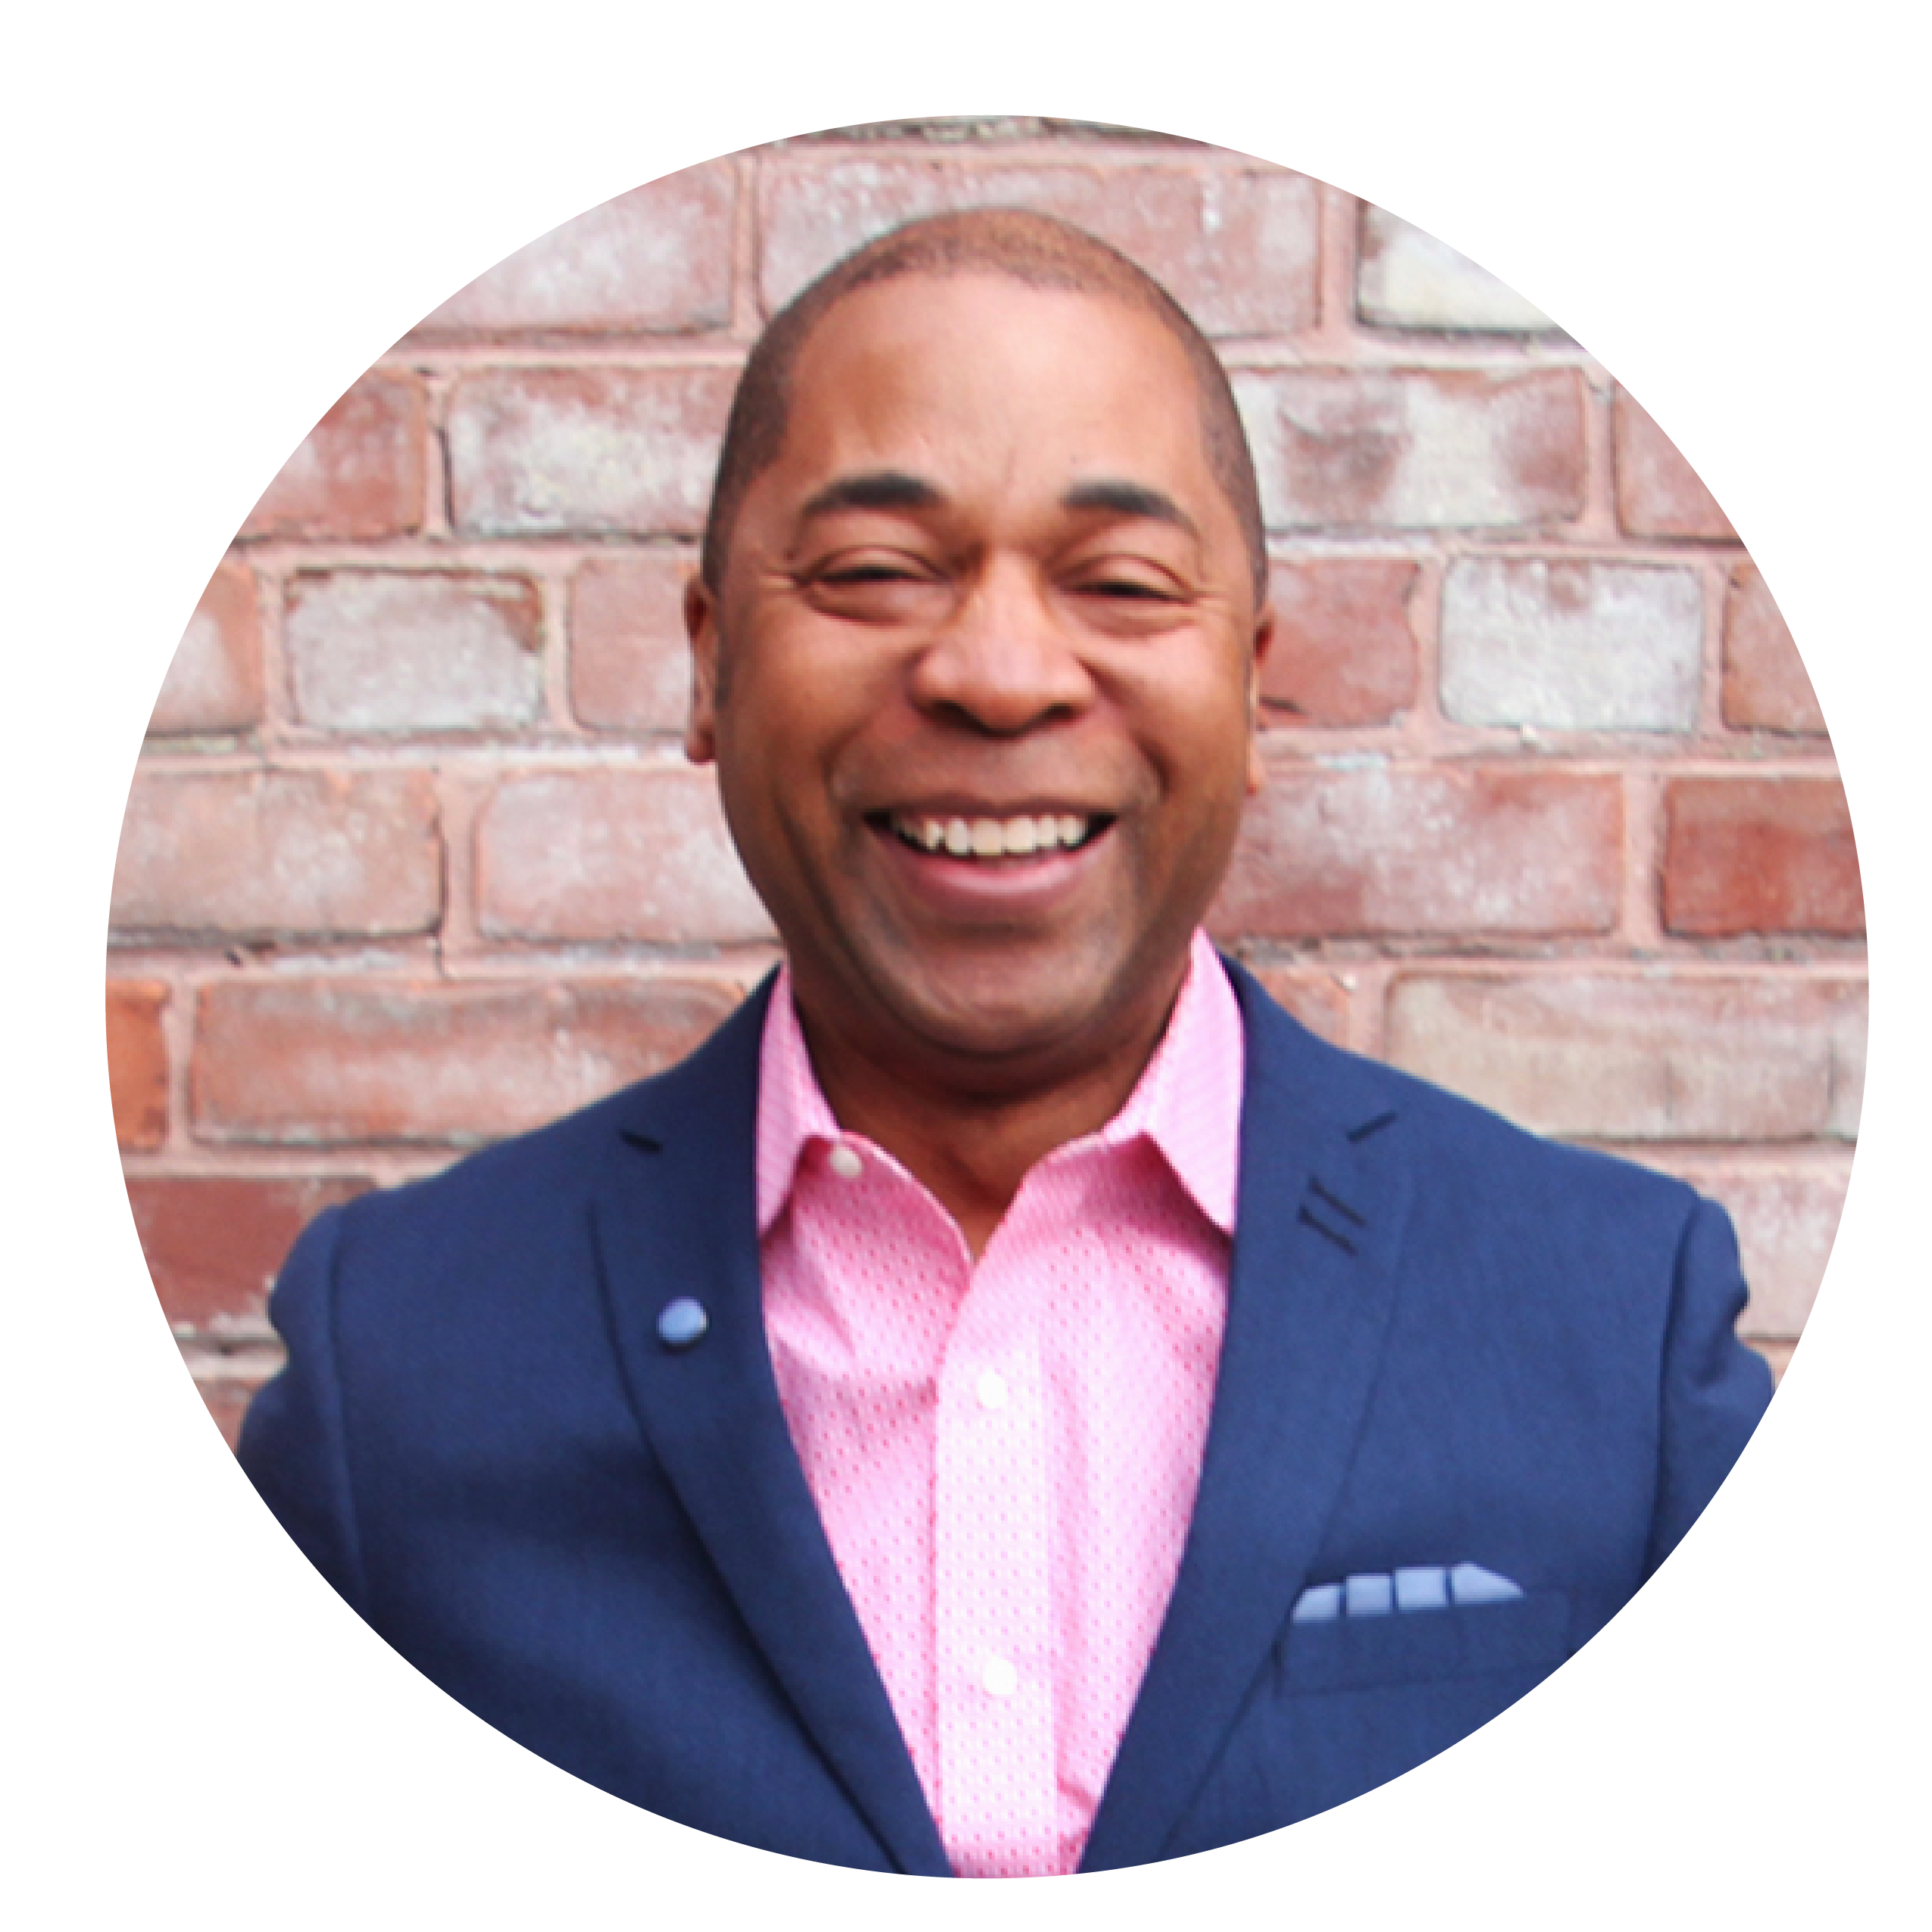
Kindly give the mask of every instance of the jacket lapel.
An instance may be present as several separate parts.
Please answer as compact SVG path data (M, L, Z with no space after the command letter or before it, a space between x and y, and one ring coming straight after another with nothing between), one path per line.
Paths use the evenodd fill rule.
M1248 1036L1240 1200L1222 1358L1196 1507L1172 1599L1080 1868L1099 1871L1158 1859L1215 1760L1302 1585L1348 1470L1386 1333L1408 1194L1394 1103L1368 1070L1313 1041L1236 968ZM595 1217L613 1337L642 1427L754 1638L853 1802L903 1871L941 1876L950 1868L883 1687L841 1580L782 1415L765 1340L756 1233L753 1163L758 1052L769 981L696 1056L637 1091L596 1192ZM710 1327L694 1347L667 1349L655 1327L664 1303L685 1295L703 1303Z
M1242 1133L1241 1183L1222 1356L1196 1506L1170 1607L1100 1807L1080 1868L1102 1870L1158 1859L1220 1750L1299 1592L1349 1468L1386 1331L1408 1191L1394 1102L1367 1068L1318 1043L1283 1014L1246 974L1230 969L1244 1011L1248 1044Z
M885 1690L839 1576L783 1416L765 1340L755 1221L754 1161L758 1063L770 980L697 1055L636 1092L596 1194L594 1213L613 1338L641 1424L755 1640L853 1802L905 1872L944 1876L950 1869ZM674 1351L658 1337L657 1320L667 1302L686 1296L702 1304L710 1325L696 1344Z

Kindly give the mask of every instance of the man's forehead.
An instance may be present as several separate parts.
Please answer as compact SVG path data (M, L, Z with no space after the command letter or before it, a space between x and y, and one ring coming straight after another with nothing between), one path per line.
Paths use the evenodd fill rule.
M976 267L946 273L921 270L852 289L829 308L801 344L791 374L789 402L793 411L822 401L828 390L845 401L844 385L878 380L882 366L890 364L900 381L945 383L966 355L1004 358L1029 364L1067 358L1077 342L1098 354L1135 365L1137 380L1192 402L1193 374L1181 345L1148 308L1108 292L1038 285L997 269Z
M1186 447L1204 456L1212 486L1239 525L1256 605L1268 596L1268 563L1259 492L1234 395L1216 352L1168 295L1124 257L1062 224L1055 224L1055 246L1042 254L1030 229L1025 249L973 247L955 259L886 256L868 264L864 252L826 276L774 319L752 352L735 401L705 527L702 576L714 590L721 586L745 495L781 460L802 413L810 414L826 380L839 380L822 347L848 333L854 317L904 310L904 291L990 284L1013 304L1058 299L1118 319L1099 333L1133 338L1138 365L1138 395L1117 397L1114 424L1130 432L1153 414L1170 425L1186 422ZM930 302L895 317L895 328L913 358L899 358L902 371L916 371L919 352L929 350L936 380L959 335L946 327L948 305Z
M973 451L983 456L1008 449L1015 464L1066 460L1084 475L1131 475L1151 464L1165 471L1169 488L1205 481L1199 392L1186 355L1165 328L1145 311L1112 295L1035 286L993 271L940 274L918 273L852 292L821 320L795 363L780 465L801 481L800 470L880 473L877 492L889 493L891 474L924 477Z

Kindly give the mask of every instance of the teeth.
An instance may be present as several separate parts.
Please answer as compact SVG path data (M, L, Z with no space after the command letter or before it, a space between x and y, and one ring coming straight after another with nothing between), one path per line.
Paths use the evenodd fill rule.
M1070 814L1019 817L1011 819L893 816L891 829L907 842L932 853L943 850L955 857L992 858L1027 855L1078 846L1089 835L1092 821L1082 815Z

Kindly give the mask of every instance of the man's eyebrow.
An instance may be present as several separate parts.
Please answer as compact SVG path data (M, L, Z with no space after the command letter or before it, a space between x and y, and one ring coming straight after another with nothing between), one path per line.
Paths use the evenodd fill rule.
M1106 511L1124 517L1146 518L1171 524L1198 538L1199 533L1194 521L1172 498L1158 489L1124 480L1096 480L1074 485L1061 496L1061 506L1068 511Z
M908 473L889 470L861 473L838 478L814 494L803 506L800 516L808 519L847 509L895 510L934 508L941 505L945 499L932 483Z

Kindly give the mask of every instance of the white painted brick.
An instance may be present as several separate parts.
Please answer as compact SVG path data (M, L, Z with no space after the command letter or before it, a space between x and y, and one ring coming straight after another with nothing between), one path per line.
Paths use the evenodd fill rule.
M1390 327L1474 332L1528 333L1548 331L1556 327L1549 317L1485 269L1438 239L1377 207L1364 209L1358 268L1357 311L1365 322Z
M1208 334L1291 333L1315 322L1320 223L1318 186L1310 178L1277 170L1145 163L1111 168L1089 163L942 160L928 157L868 155L826 161L807 154L775 158L762 171L760 287L767 311L775 309L845 253L907 220L982 205L1024 208L1066 219L1118 248L1162 283Z
M1702 661L1702 588L1689 569L1591 561L1481 557L1454 563L1445 578L1440 627L1441 697L1445 714L1461 724L1576 730L1690 732L1697 724Z
M730 320L731 231L735 185L728 162L692 169L622 194L564 224L498 263L433 311L418 327L424 333L573 331L662 333L717 329Z
M641 943L682 946L761 943L773 936L769 916L745 874L730 836L712 773L677 768L524 773L507 779L492 794L478 818L476 835L479 925L487 937L570 943Z
M1490 528L1556 524L1578 517L1585 505L1586 462L1581 391L1574 371L1291 368L1236 370L1230 379L1255 456L1265 519L1270 528Z
M486 370L458 383L450 402L448 428L452 518L465 535L692 533L701 527L736 373L727 368L505 368Z
M1392 987L1387 1008L1386 1055L1396 1064L1487 1105L1535 1131L1571 1136L1640 1140L1779 1140L1849 1134L1855 1120L1866 1011L1863 986L1846 982L1675 977L1661 971L1646 975L1411 976Z
M536 591L526 580L479 574L342 572L298 577L291 587L285 638L296 717L303 723L336 730L383 733L501 729L527 724L536 716L541 696Z

